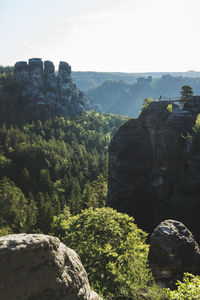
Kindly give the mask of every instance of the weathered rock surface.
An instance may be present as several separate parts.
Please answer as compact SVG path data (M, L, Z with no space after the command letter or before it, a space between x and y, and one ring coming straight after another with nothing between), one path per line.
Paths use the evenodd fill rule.
M184 105L184 109L190 112L191 113L196 117L198 113L199 115L200 111L200 96L193 96L190 101L186 102Z
M6 236L0 238L0 299L3 300L57 300L102 300L95 292L90 290L90 288L86 272L82 264L78 255L72 249L68 248L57 238L40 234L15 234Z
M71 78L71 68L69 64L65 62L60 62L59 67L58 74L56 74L54 64L50 61L43 62L40 58L31 58L28 63L24 61L17 62L14 67L15 86L13 86L13 90L7 91L4 96L2 101L0 101L0 107L3 119L14 121L20 119L30 120L33 119L46 119L53 116L60 116L77 114L84 110L89 110L94 108L87 98L77 89Z
M187 191L188 195L195 190L199 192L200 175L200 168L195 167L200 165L200 151L194 156L191 151L191 139L187 139L188 133L191 133L195 120L197 109L194 115L190 106L190 110L182 109L177 104L172 104L172 112L168 106L170 101L155 101L150 104L148 108L142 112L138 119L130 120L119 129L111 141L109 148L109 171L108 194L107 204L112 207L129 214L135 217L137 224L148 232L152 232L153 228L162 220L168 218L177 218L178 211L173 210L172 206L169 201L173 198L180 181L187 180ZM182 217L187 217L191 212L185 210L186 214Z
M161 286L173 288L176 281L181 278L184 272L189 272L193 274L200 274L200 249L193 236L191 232L180 222L173 220L165 220L159 224L153 232L151 236L151 241L149 253L149 259L152 272L154 276L156 282L160 284Z

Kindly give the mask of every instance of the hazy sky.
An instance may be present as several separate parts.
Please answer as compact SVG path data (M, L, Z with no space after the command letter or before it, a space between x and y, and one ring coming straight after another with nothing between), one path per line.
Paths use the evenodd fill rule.
M52 60L57 67L59 60L67 61L71 66L73 70L81 70L135 72L160 71L182 71L193 70L200 71L200 0L0 0L0 65L13 65L16 61L23 60L33 57L39 57L45 60Z

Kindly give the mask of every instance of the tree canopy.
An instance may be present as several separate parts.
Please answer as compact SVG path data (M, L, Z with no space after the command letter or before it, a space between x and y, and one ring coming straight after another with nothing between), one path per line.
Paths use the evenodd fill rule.
M29 231L33 230L42 231L44 234L49 232L53 216L59 214L64 208L64 206L68 206L72 214L80 213L82 209L90 207L101 207L105 205L107 185L107 150L111 137L117 129L128 118L120 116L108 114L102 114L92 111L73 118L67 117L58 117L44 121L37 120L36 122L28 123L21 126L3 125L0 128L0 180L6 177L8 181L6 186L10 186L10 193L16 194L16 188L26 203L32 203L37 212L35 223L29 226ZM19 224L13 223L10 229L15 232L21 228ZM0 209L0 218L3 213ZM21 209L17 205L16 210Z
M184 87L183 85L180 93L181 95L181 100L182 102L186 102L190 100L193 95L193 91L191 87L187 85L184 85Z
M69 217L69 214L62 214L55 218L52 226L52 230L54 234L60 237L67 246L73 248L80 256L83 264L88 274L90 283L97 292L107 298L122 294L138 297L151 280L147 263L148 246L145 242L147 234L140 229L135 224L133 218L125 214L119 213L113 209L106 207L94 209L90 208L82 211L81 214Z

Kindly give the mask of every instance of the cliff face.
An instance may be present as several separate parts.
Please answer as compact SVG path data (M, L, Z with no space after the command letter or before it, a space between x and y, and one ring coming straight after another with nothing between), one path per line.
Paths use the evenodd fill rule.
M69 64L65 62L60 62L59 67L58 74L55 74L55 69L54 64L50 61L45 61L44 64L40 58L31 58L28 63L24 61L17 62L14 67L14 74L13 91L9 89L1 91L1 96L0 106L2 113L4 119L16 119L25 118L26 115L31 119L39 118L40 119L45 119L56 115L60 116L67 115L71 115L79 113L85 109L90 109L92 108L85 97L83 95L76 87L71 78L71 68Z
M134 120L130 120L118 130L111 142L109 149L109 174L108 197L108 205L135 217L137 224L149 232L161 221L165 218L177 218L183 221L194 230L189 220L191 211L195 210L196 200L190 203L190 209L184 214L183 204L186 199L181 200L180 198L188 198L186 208L188 204L190 196L195 190L197 195L199 192L199 179L200 163L196 164L200 157L199 153L194 155L192 149L192 142L188 135L192 130L197 114L200 110L197 107L194 113L194 102L198 100L193 100L182 109L172 103L172 111L170 111L169 102L163 101L152 102L147 109L142 112L138 119ZM186 110L187 106L191 108Z

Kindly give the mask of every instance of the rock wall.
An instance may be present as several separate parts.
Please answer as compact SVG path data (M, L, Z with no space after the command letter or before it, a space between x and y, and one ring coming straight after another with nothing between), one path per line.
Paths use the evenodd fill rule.
M84 110L89 110L95 108L84 95L82 92L77 89L71 78L71 69L70 64L60 61L58 73L55 73L55 69L54 64L50 61L43 61L39 58L31 58L28 62L24 61L17 62L14 67L14 82L8 90L4 91L3 92L1 87L0 98L0 107L2 114L2 118L6 121L10 120L13 121L23 119L27 120L36 119L46 119L55 116L73 115L81 112Z
M182 173L187 179L188 196L194 190L199 191L200 175L200 168L195 170L200 164L195 162L200 162L200 150L195 157L191 152L191 139L187 139L188 133L191 133L197 113L200 109L196 108L195 113L192 110L192 101L189 103L182 110L177 104L172 104L172 110L170 112L169 101L155 101L150 104L148 108L141 113L138 119L134 119L130 120L120 128L111 141L109 148L109 171L108 194L107 204L112 207L129 214L135 217L137 224L146 231L151 232L161 220L168 218L175 218L171 209L171 200L175 195L178 184L181 180ZM185 217L192 218L187 211ZM190 109L186 110L189 105Z
M63 244L57 238L40 234L14 234L6 236L0 238L0 299L3 300L62 300L102 300L95 292L90 290L90 288L86 272L82 264L78 255L72 249L68 248Z

